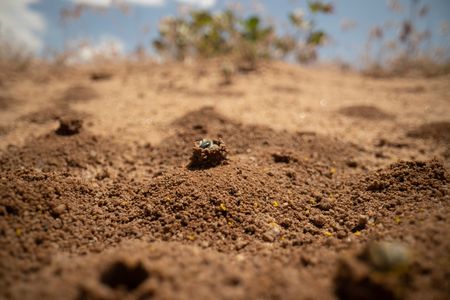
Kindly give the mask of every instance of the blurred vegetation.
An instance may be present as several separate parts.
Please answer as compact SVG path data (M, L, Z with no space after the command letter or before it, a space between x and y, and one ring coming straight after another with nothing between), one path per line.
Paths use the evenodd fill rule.
M426 4L422 4L420 0L410 0L405 8L399 0L390 0L388 4L391 11L397 13L401 13L406 10L408 15L405 19L395 22L392 21L384 24L373 27L368 37L365 56L365 67L362 72L374 77L401 76L415 74L426 76L435 76L450 73L450 61L449 50L444 48L436 48L431 45L432 31L428 27L421 28L420 23L426 19L431 8ZM449 37L448 23L441 25L441 38Z
M308 19L300 10L288 16L292 29L292 33L281 35L276 32L274 25L266 24L259 15L242 16L231 10L226 10L213 14L204 10L193 10L187 16L175 17L169 17L162 19L159 25L159 36L152 44L160 55L167 59L182 61L188 58L208 58L224 56L230 56L240 71L250 71L256 69L258 62L262 60L282 58L292 55L300 62L305 63L317 60L317 49L326 42L327 35L324 31L318 30L312 19ZM311 15L320 14L329 14L333 12L333 6L319 1L310 1L308 7Z
M0 70L17 71L23 71L27 70L30 66L33 59L32 53L28 51L21 45L13 40L5 31L0 24Z
M184 61L191 59L218 58L223 79L221 84L226 85L231 83L236 72L248 72L256 70L263 61L278 59L305 64L317 61L319 50L332 38L319 25L317 16L333 14L335 8L333 4L322 1L309 0L304 11L296 10L286 16L288 26L281 29L257 14L245 14L229 9L215 13L205 10L194 10L176 17L164 17L159 24L159 35L153 42L153 46L161 57L166 60ZM374 27L368 34L363 61L358 66L342 63L342 68L350 68L354 66L365 74L376 77L416 75L435 76L450 73L450 26L448 22L442 22L440 32L431 30L428 15L431 7L420 0L411 0L407 2L396 0L388 0L388 5L391 11L400 15L392 20ZM125 57L115 46L113 42L107 43L80 39L66 44L63 50L47 50L41 61L58 67L86 62L106 63L110 61L119 62L121 58L131 61L142 61L151 59L144 44ZM0 67L4 70L19 72L32 69L33 63L40 60L14 41L0 26ZM67 26L71 22L79 19L81 15L87 11L102 13L108 9L119 8L127 17L131 8L121 1L116 1L111 7L105 8L94 7L84 4L73 4L66 7L60 12L61 26ZM438 45L433 45L432 40L438 35ZM345 27L355 27L351 23L348 19Z

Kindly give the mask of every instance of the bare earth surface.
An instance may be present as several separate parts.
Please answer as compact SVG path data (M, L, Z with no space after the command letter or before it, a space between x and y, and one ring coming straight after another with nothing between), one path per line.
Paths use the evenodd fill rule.
M144 64L140 66L125 64L52 70L42 68L25 75L3 74L0 79L0 299L450 299L450 198L449 194L450 138L450 77L372 79L329 69L306 69L279 63L267 64L255 73L235 75L231 85L224 85L218 67L213 64L177 65ZM188 167L195 142L204 138L222 140L228 152L227 160L213 166Z

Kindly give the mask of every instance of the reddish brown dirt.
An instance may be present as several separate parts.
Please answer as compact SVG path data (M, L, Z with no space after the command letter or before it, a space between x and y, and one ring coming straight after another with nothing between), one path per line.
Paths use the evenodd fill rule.
M0 298L13 299L363 299L447 299L450 292L450 225L448 150L447 121L439 121L439 112L450 110L445 101L445 81L420 81L422 96L435 88L435 94L426 96L436 111L421 114L408 104L403 110L403 96L417 92L404 81L384 88L398 93L387 115L382 108L332 115L343 107L359 107L360 99L343 100L342 106L324 110L324 101L317 107L311 99L316 91L308 89L312 82L325 82L327 87L360 86L360 76L313 71L311 75L292 67L274 65L260 73L237 78L229 87L216 87L221 80L213 81L208 89L200 84L190 90L183 84L199 70L176 66L153 66L158 74L171 80L171 88L159 89L158 77L152 78L150 86L134 91L133 87L150 76L146 70L118 71L106 80L94 80L88 88L90 96L68 97L67 85L74 94L74 82L91 80L92 70L72 72L71 79L53 79L54 95L46 95L48 108L39 107L31 101L17 104L21 109L8 108L1 113L12 122L0 124L5 129L0 163ZM400 270L380 271L360 258L373 241L397 243L410 253ZM219 139L226 144L227 162L199 168L189 167L194 142L203 138ZM281 108L262 96L259 107L251 107L253 87L273 77L287 76L265 87L265 92L285 95L286 105ZM309 127L294 119L284 121L266 109L271 105L287 114L306 111L316 118L317 124ZM9 92L17 98L27 99L23 86L32 91L45 83L32 80L26 83L9 83ZM58 134L58 118L71 121L69 128L82 123L82 128L67 135ZM113 98L117 86L136 93L131 103L128 96ZM248 108L262 119L251 123L246 116ZM142 116L154 120L146 125L137 122ZM372 92L380 82L364 82ZM297 105L293 97L304 94L304 101ZM302 77L306 83L298 87L292 83ZM217 88L219 99L208 100ZM184 95L191 103L176 102ZM61 104L61 93L71 103ZM237 103L236 94L242 95L244 103ZM369 131L365 126L368 117L372 124ZM372 102L368 107L384 106ZM343 92L335 89L336 96Z
M356 118L360 118L370 120L391 119L393 116L377 108L377 107L365 105L354 105L356 106L351 106L345 107L339 110L340 113L346 116Z
M61 95L60 101L65 102L79 102L88 101L98 97L98 96L94 89L88 86L80 85L75 85L66 89L62 96Z

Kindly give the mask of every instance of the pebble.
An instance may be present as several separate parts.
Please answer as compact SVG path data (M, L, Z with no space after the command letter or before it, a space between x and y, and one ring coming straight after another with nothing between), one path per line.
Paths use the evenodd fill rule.
M66 211L66 206L65 204L61 204L56 206L52 208L53 215L54 213L57 217L58 216L62 214Z
M263 233L262 237L265 242L274 242L277 237L281 234L281 230L279 226L274 226L274 227L270 229Z
M314 225L319 228L322 228L326 223L326 219L321 215L317 215L319 216L312 216L314 217L310 218L310 222Z
M367 250L369 263L377 270L387 272L392 272L401 271L408 267L411 261L411 254L409 248L408 248L402 244L395 242L380 242L369 245Z

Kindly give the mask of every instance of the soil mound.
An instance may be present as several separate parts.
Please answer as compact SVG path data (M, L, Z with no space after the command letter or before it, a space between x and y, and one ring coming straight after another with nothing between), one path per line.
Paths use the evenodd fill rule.
M90 166L113 166L115 160L120 152L120 147L116 145L112 146L112 143L101 138L83 132L76 135L67 136L51 133L37 138L30 141L23 147L10 146L8 150L0 159L1 170L30 169L36 169L44 171L74 171L88 168Z
M162 239L191 240L199 239L212 242L211 247L225 249L234 249L236 246L223 240L256 240L269 242L294 240L298 238L296 234L301 229L311 227L309 218L300 212L312 207L315 191L308 183L312 182L311 175L316 181L318 187L322 184L325 188L330 179L326 177L321 178L320 174L311 167L305 166L305 170L289 170L272 162L272 166L256 167L240 162L231 162L227 165L199 171L192 171L184 169L163 176L142 191L142 197L155 199L146 205L146 213L157 237ZM331 230L325 220L320 227L324 230ZM319 228L310 230L319 232Z
M55 132L55 133L59 135L68 136L80 133L82 126L83 123L81 119L73 118L61 118L60 120L60 124L58 128Z
M394 118L394 116L390 114L385 112L378 108L374 106L366 105L353 105L355 106L351 106L345 107L340 109L339 112L340 113L348 117L354 118L358 118L370 120L377 120L390 119Z
M282 153L293 156L298 160L307 160L328 165L329 168L340 165L344 168L347 160L358 155L358 150L351 145L343 143L334 138L317 135L313 133L277 131L264 126L254 125L246 125L229 119L223 116L210 107L205 107L199 110L188 113L174 122L173 126L179 128L178 133L158 148L159 152L163 153L167 151L173 157L182 156L189 157L192 141L201 139L206 136L213 138L221 138L227 145L231 157L245 155L250 156L256 159L272 160L272 153ZM183 153L174 153L175 149L183 149Z
M426 162L413 161L396 163L387 168L371 173L360 181L350 182L341 190L339 198L349 199L345 201L340 201L342 210L349 210L367 217L359 220L351 230L355 234L363 236L369 240L381 240L387 237L391 240L397 240L407 245L413 254L411 266L406 275L408 279L408 284L401 284L403 298L408 299L445 299L444 294L450 292L450 286L445 278L450 274L450 265L442 255L450 245L449 240L442 241L439 237L450 235L450 227L446 225L445 221L450 214L449 191L449 175L442 163L435 161ZM349 276L344 272L344 276L338 275L338 285L342 285L342 278L347 278L344 294L346 299L358 295L358 289L362 288L367 294L361 297L369 300L374 294L374 288L381 291L390 280L388 273L386 276L378 275L378 282L374 285L370 274L371 282L348 282L355 279L354 274ZM396 285L388 288L391 297L397 298ZM435 284L441 287L440 291L433 288ZM349 284L354 291L348 291Z
M194 143L193 152L188 167L191 169L197 169L214 167L215 166L226 163L228 150L226 145L220 140L215 140L203 139Z
M91 87L79 84L78 85L74 85L66 89L62 96L61 95L60 101L65 102L71 103L76 102L83 102L87 101L92 100L98 97L98 93Z
M122 298L133 299L209 299L213 294L216 299L316 299L321 296L318 291L311 288L315 278L303 278L298 269L291 267L283 267L278 263L271 263L267 260L256 262L243 255L230 255L209 250L200 247L173 242L158 242L151 245L133 242L125 244L113 250L76 259L66 257L37 274L38 280L31 285L20 285L11 296L15 299L118 299Z
M0 136L5 135L6 135L13 130L13 127L11 126L5 125L7 126L0 126Z
M450 143L450 122L444 121L439 122L426 123L411 131L406 134L410 137L418 138L423 139L432 139L438 142L446 143Z
M14 105L18 104L18 100L14 97L4 92L0 92L0 110L4 110L8 109Z
M360 178L355 177L343 182L335 182L308 163L301 163L298 169L285 169L290 165L273 162L260 168L242 161L233 161L229 164L209 169L192 171L183 166L148 183L124 179L99 186L97 182L81 180L67 174L25 170L3 171L1 184L2 198L1 238L8 246L2 249L2 283L22 282L27 278L36 278L33 284L14 291L19 299L42 292L49 298L58 298L59 291L72 290L73 300L81 294L88 300L102 294L106 299L120 298L127 295L137 300L144 293L163 296L173 290L173 284L183 291L182 295L207 296L215 286L214 296L227 299L230 285L237 294L229 296L259 299L262 294L297 300L299 285L320 274L332 280L330 273L338 268L336 251L349 247L349 241L363 242L388 236L405 240L415 251L410 275L414 280L410 290L432 291L439 296L448 290L436 291L430 282L445 287L449 268L442 268L443 254L450 245L448 241L435 240L435 235L448 236L450 229L445 224L445 218L450 212L448 201L448 174L440 162L402 162ZM51 265L56 253L78 254L101 252L129 239L149 241L174 241L209 249L204 251L188 246L174 250L175 246L156 243L159 250L148 252L148 244L139 249L117 250L116 254L80 258L75 265L71 259L56 264L58 269L45 270L45 266ZM117 267L140 276L133 282L117 282L113 272ZM245 255L243 260L249 269L234 268L230 260L240 253ZM118 252L127 257L130 252L141 258L139 263L130 263L117 258ZM204 291L193 287L194 281L201 278L205 281ZM56 290L44 288L49 283L64 287ZM209 257L207 253L214 253L206 266L202 262ZM148 255L156 259L154 263L146 262ZM87 277L91 285L81 285ZM427 269L427 278L420 275ZM74 268L76 276L69 275ZM43 269L33 277L29 275ZM297 267L291 262L298 261Z
M87 114L75 111L71 109L66 105L55 105L54 107L39 110L30 113L20 117L20 120L32 123L39 124L45 124L51 122L56 121L62 118L76 118L83 119L87 118Z
M30 141L24 147L10 147L0 159L0 243L5 246L0 248L0 296L16 299L48 298L91 299L142 299L154 297L164 298L285 299L311 298L335 299L333 274L340 268L337 262L342 251L363 246L371 240L397 239L415 250L408 275L412 282L405 293L407 299L422 299L428 293L444 299L450 289L447 282L450 268L445 261L450 244L450 229L446 222L450 212L448 172L439 161L418 161L400 162L379 170L365 173L355 173L355 168L348 165L348 159L362 154L353 146L325 136L272 130L263 126L247 125L225 118L209 107L186 114L172 124L175 133L158 145L135 146L118 144L85 131L67 137L51 133ZM193 142L206 137L223 141L229 150L227 163L204 169L188 169ZM130 239L136 243L128 247L121 246ZM127 274L126 279L117 273Z

